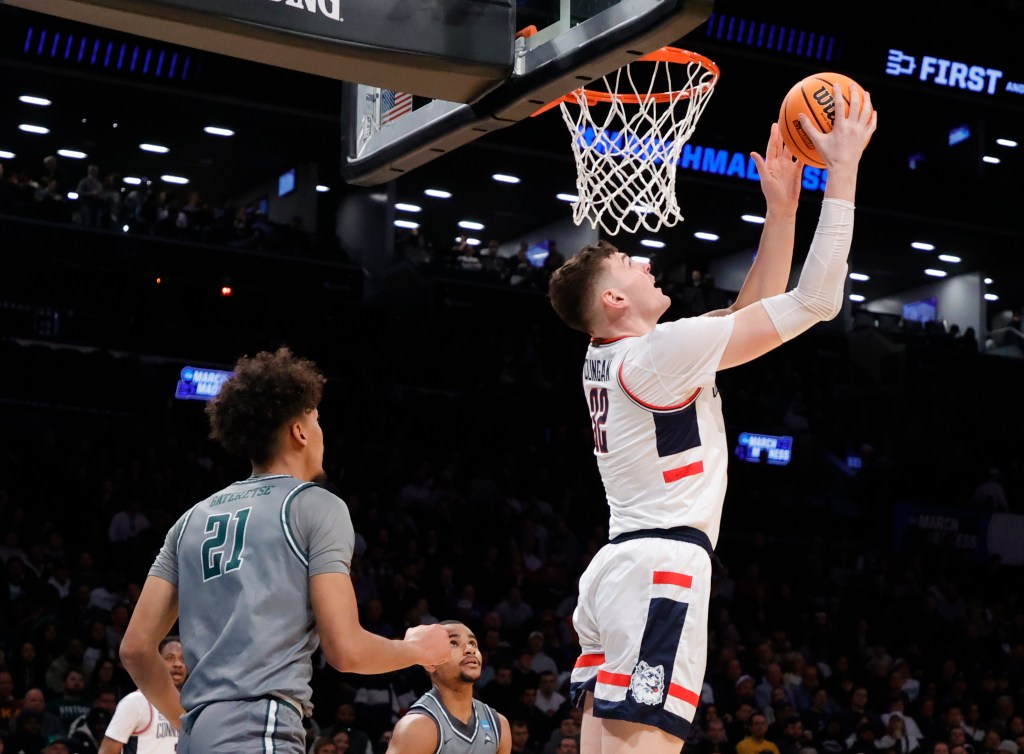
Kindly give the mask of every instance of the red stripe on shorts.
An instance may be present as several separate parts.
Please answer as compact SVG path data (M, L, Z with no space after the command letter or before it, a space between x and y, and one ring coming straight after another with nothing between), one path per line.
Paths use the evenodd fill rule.
M674 683L669 683L668 694L692 705L696 707L698 704L700 698L698 694Z
M628 674L613 673L601 670L597 675L597 682L612 685L625 687L629 685L632 677Z
M698 474L703 473L704 469L702 460L674 469L662 472L665 483L670 483L686 477Z
M575 664L575 668L584 668L591 667L602 664L605 660L605 654L584 654L579 657Z
M653 584L669 584L691 589L692 583L692 576L674 572L662 571L655 571L653 574Z

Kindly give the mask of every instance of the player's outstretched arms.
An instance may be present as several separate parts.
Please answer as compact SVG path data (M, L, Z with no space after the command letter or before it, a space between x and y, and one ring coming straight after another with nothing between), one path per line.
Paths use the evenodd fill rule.
M438 748L438 732L437 727L433 720L425 714L407 714L399 720L395 727L386 754L435 754Z
M449 660L451 649L447 629L440 625L420 626L409 629L403 640L390 640L364 630L359 622L357 604L350 575L341 573L323 573L310 578L310 596L324 655L329 664L339 671L366 674L380 674L415 665L437 665Z
M830 171L816 232L796 287L790 292L762 299L759 304L736 311L733 332L719 365L723 369L748 362L806 331L816 323L834 318L841 310L847 270L847 261L852 241L856 180L860 158L877 124L877 117L867 93L854 86L851 90L850 114L846 116L839 107L831 134L810 133ZM837 87L837 101L843 101Z

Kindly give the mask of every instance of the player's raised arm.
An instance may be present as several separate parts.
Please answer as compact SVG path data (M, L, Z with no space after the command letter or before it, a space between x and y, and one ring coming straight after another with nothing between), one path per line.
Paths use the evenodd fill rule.
M734 303L726 309L708 313L708 316L718 316L735 312L766 297L783 293L789 282L795 238L796 215L799 201L803 165L797 162L781 137L779 123L771 125L769 141L763 157L755 152L750 155L757 167L761 189L766 201L766 214L757 253Z
M818 225L797 285L791 292L762 299L760 306L749 306L737 312L733 333L719 365L722 369L745 363L790 340L819 322L833 319L841 309L847 270L847 262L852 240L857 173L861 156L877 124L877 115L871 105L870 96L859 87L852 86L849 115L838 107L832 132L825 134L819 133L802 113L800 118L827 166L829 175ZM836 98L841 100L837 85Z

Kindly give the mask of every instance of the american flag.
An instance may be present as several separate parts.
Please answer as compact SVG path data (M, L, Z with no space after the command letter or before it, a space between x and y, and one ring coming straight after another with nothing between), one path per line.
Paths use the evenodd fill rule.
M402 116L411 112L413 103L412 95L408 93L397 92L389 89L383 89L381 92L381 124L387 124Z

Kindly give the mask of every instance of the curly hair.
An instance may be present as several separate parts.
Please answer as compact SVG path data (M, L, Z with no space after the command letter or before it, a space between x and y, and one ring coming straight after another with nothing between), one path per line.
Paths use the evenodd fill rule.
M206 411L211 425L210 437L218 442L230 453L250 460L257 465L269 460L275 451L278 431L288 422L317 407L321 400L326 379L312 361L296 357L288 348L282 347L273 353L263 351L252 357L244 356L236 363L233 376L223 384L217 396L207 404Z
M608 242L601 240L595 245L587 246L557 269L551 276L548 295L552 305L556 312L565 323L574 329L589 333L590 327L591 310L594 304L592 297L594 288L601 271L604 260L619 252L617 248Z

